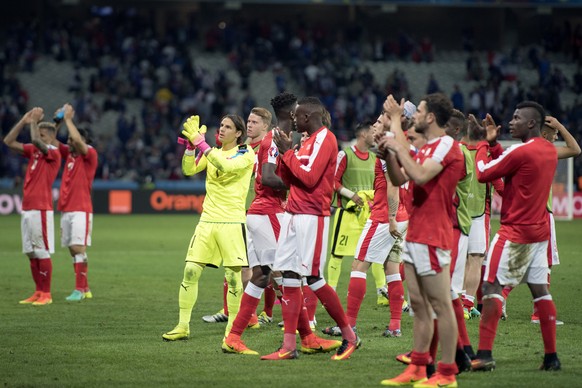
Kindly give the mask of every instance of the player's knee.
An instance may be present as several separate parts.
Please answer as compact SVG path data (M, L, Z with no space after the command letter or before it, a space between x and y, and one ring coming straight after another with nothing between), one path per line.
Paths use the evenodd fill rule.
M199 278L203 268L199 265L193 262L186 262L185 268L184 271L184 281L187 282L191 282L198 279Z
M482 289L483 296L484 295L501 294L502 289L501 286L496 286L498 285L488 282L483 282Z
M257 270L253 270L252 279L251 277L251 282L255 285L262 288L266 288L268 286L270 277L269 274L265 274L263 271Z
M84 254L86 251L86 246L80 245L72 245L68 247L70 252L71 256L75 256L79 254Z
M534 284L528 283L532 296L535 299L543 297L550 295L549 290L546 284Z
M231 268L226 267L228 268L225 268L225 278L229 288L237 288L237 287L242 285L241 272L241 270L236 271Z

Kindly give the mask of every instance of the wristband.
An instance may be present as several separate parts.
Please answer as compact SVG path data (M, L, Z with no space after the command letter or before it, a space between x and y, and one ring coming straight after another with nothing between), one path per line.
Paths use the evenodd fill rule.
M194 150L195 148L190 141L187 140L183 138L179 137L178 136L177 143L180 144L185 145L187 150Z
M197 144L196 147L200 152L204 153L211 148L204 140L203 141Z
M339 190L339 194L350 199L356 194L352 191L344 187L343 187Z

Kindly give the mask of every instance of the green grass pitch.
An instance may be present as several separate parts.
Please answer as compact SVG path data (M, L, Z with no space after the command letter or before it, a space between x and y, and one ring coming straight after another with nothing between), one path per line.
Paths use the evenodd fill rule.
M19 216L0 217L0 384L7 387L22 386L142 387L147 386L219 386L239 387L260 386L289 387L314 386L329 387L380 386L380 381L401 372L403 368L393 357L411 348L412 319L407 314L403 318L403 337L397 339L380 336L389 318L388 307L376 307L376 297L371 275L368 284L368 295L361 309L358 329L364 344L348 362L332 362L328 354L304 355L295 361L279 362L260 361L258 357L223 354L220 348L225 324L205 324L200 318L221 308L223 270L205 269L200 285L198 302L193 311L190 340L173 343L162 342L161 334L176 325L178 314L177 296L187 245L197 221L197 216L119 216L95 215L93 246L89 250L89 282L95 298L77 303L68 303L64 299L74 288L73 268L66 249L58 247L53 257L53 305L41 307L18 305L18 300L28 297L33 290L28 261L21 252ZM551 387L578 386L582 378L580 348L582 341L581 287L582 269L582 220L556 223L562 264L554 268L552 279L552 293L558 308L558 316L566 325L557 328L558 351L564 369L556 374L536 370L544 353L538 326L529 322L532 305L527 286L521 286L511 294L508 304L508 320L500 323L494 351L498 369L489 373L464 373L458 377L459 386L490 387L546 386ZM282 331L275 325L245 332L243 337L249 347L265 354L275 351L282 340ZM349 273L349 264L345 262L338 292L344 303ZM317 307L318 330L333 323L325 311ZM475 348L478 342L478 321L468 321L468 329ZM280 306L275 306L275 323L281 319ZM55 221L57 231L60 219L57 215Z

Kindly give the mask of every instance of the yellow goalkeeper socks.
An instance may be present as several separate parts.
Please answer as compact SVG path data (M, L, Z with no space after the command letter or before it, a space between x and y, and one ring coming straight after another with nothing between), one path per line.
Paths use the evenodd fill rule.
M192 262L187 262L184 271L184 277L179 289L179 306L180 310L179 317L179 325L188 326L191 319L191 312L197 300L198 292L198 284L204 267Z
M342 259L332 255L329 260L327 278L327 282L332 288L336 289L342 269L342 264L343 260Z
M225 278L227 282L228 286L227 299L227 305L229 313L227 326L225 330L225 337L227 337L233 325L233 323L239 310L243 292L241 272L241 268L239 266L238 270L229 267L225 267Z

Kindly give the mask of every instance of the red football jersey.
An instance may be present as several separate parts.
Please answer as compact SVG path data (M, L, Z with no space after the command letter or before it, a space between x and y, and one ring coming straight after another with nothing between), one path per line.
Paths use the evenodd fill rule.
M68 145L60 144L59 149L60 153L65 161L61 184L59 201L58 202L58 210L65 212L80 211L92 213L93 211L91 196L93 182L97 167L98 157L96 150L89 145L87 155L78 155L74 156L70 152Z
M476 157L476 174L480 182L489 182L504 176L504 185L501 212L501 226L498 233L510 241L525 244L549 240L550 236L546 206L555 171L557 166L557 152L555 146L541 137L536 137L524 143L513 145L506 150L497 158L490 161L488 154L489 147L486 142L479 142ZM494 158L496 153L491 152Z
M289 149L282 157L282 164L286 170L283 175L290 185L290 191L287 202L286 211L296 214L307 214L329 216L331 201L334 189L334 180L338 150L336 136L327 127L321 127L318 131L312 134L303 144L297 153Z
M61 161L61 156L57 148L53 146L48 146L48 154L44 155L37 147L32 144L23 144L23 152L25 157L29 158L25 179L23 191L23 195L22 210L53 210L52 190L52 186L57 176Z
M271 187L265 186L261 183L262 175L262 166L268 163L278 165L279 162L278 157L279 154L278 149L273 140L273 131L271 131L262 139L257 156L256 170L255 174L256 178L254 183L255 197L247 213L248 214L272 214L284 212L283 204L286 197L286 190L275 190Z
M451 250L453 246L452 203L457 183L465 175L465 165L463 156L457 142L448 136L443 136L430 141L420 149L415 160L422 165L426 159L432 159L443 166L443 170L429 181L422 185L418 185L411 181L410 184L412 192L412 208L409 220L409 226L406 238L407 241L425 244L447 250Z

